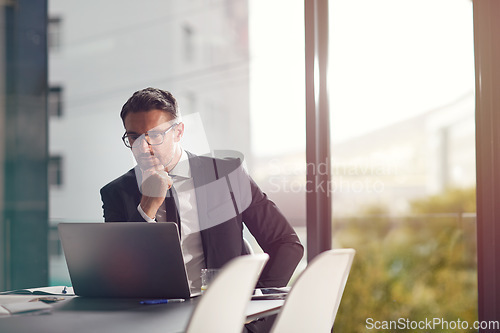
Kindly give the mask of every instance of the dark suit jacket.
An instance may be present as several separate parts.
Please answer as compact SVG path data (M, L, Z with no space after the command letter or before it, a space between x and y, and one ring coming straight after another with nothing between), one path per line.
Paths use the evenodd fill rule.
M243 241L243 222L260 245L264 252L268 253L270 258L259 279L258 287L286 286L295 268L303 254L303 248L296 234L276 205L266 196L248 175L237 171L241 166L240 159L220 159L204 156L198 156L188 153L190 166L196 193L197 203L201 229L201 236L206 266L210 268L219 268L234 257L247 253ZM134 168L125 174L106 185L101 190L105 222L145 221L137 210L141 197ZM223 207L228 207L228 202L220 197L229 198L235 211L231 218L221 223L211 224L207 229L203 226L214 215L222 216L226 215L217 211ZM211 184L225 184L232 196L215 195L211 189ZM242 178L246 179L246 185L240 186ZM238 174L236 182L230 175ZM248 192L246 197L243 192ZM223 178L227 178L225 183Z

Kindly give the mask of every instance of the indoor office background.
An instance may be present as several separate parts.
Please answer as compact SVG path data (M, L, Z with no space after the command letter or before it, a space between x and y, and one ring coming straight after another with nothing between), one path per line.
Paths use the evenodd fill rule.
M304 5L307 1L273 0L213 0L77 1L47 0L46 21L46 59L36 62L35 69L47 77L47 100L26 100L21 91L16 99L9 98L9 91L23 90L15 75L28 76L32 68L24 68L21 60L14 71L8 66L24 48L8 34L17 11L31 6L26 0L4 5L3 44L8 46L1 58L8 81L1 84L7 100L0 122L4 127L2 195L2 239L3 289L25 287L9 274L17 269L14 260L28 260L34 251L16 250L30 244L47 244L46 261L39 264L51 286L71 284L57 234L58 222L103 222L99 188L134 166L133 156L120 140L124 130L118 112L132 92L150 85L171 91L177 98L186 124L186 146L198 154L220 149L242 151L249 173L289 219L305 246L310 238L307 234L307 175L330 175L327 182L315 184L314 191L323 193L331 203L331 235L331 247L353 247L357 252L335 325L338 332L364 332L367 317L383 320L439 318L472 322L478 319L478 274L476 222L476 155L473 2L469 0L439 0L329 1L329 31L328 84L330 145L329 158L311 163L306 157L306 89ZM11 211L10 189L23 192L11 183L23 179L30 168L20 171L8 158L17 150L31 145L41 146L30 153L46 163L35 169L37 179L47 177L36 186L49 188L43 201L17 200L17 208ZM46 102L46 111L33 135L12 141L8 124L22 124L31 114L17 116L8 108ZM40 213L34 223L26 223L27 230L16 229L11 222L31 218L15 214L26 205ZM31 162L28 157L16 165L23 167ZM307 253L296 274L306 266ZM247 235L257 252L259 246ZM39 7L31 14L39 17Z

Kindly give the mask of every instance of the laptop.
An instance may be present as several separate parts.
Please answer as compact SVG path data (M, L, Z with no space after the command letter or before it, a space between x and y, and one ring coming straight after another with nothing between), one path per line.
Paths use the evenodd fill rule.
M185 267L176 223L112 222L114 223L59 223L58 230L75 295L90 297L153 298L187 298L195 296L190 290Z

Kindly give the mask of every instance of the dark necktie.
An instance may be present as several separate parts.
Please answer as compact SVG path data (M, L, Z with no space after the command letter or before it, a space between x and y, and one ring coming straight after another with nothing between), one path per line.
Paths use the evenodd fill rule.
M157 213L157 222L173 222L177 223L179 234L179 236L181 232L180 218L176 203L177 199L177 194L173 185L167 192L164 203L160 208Z

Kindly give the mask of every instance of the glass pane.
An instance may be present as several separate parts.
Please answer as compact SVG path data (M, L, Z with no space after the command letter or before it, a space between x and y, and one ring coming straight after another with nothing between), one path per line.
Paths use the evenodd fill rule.
M456 332L456 319L472 324L477 318L475 195L475 168L474 79L472 2L467 0L397 1L361 1L330 0L330 93L333 170L333 247L353 247L357 252L335 325L338 331L362 332L402 318L405 326L436 318L451 322L450 327L435 326L441 332Z
M305 225L306 217L305 184L306 175L305 140L305 95L304 10L302 1L270 0L249 1L250 35L250 96L252 148L252 155L255 159L251 173L264 192L277 204L294 228L305 248L306 244L306 234ZM299 267L298 272L306 265L306 253ZM282 14L286 6L286 15Z
M50 119L50 152L64 159L64 186L50 192L51 240L57 241L56 224L62 221L103 222L99 189L134 166L133 156L121 140L124 130L119 114L123 104L137 90L151 86L171 91L178 101L186 128L183 145L186 150L200 154L215 150L235 150L243 153L248 172L282 210L291 223L304 233L305 197L302 189L290 194L282 183L296 182L299 177L305 178L305 168L289 170L288 166L305 164L303 3L297 2L290 4L284 0L262 1L148 0L139 2L107 1L74 2L49 0L49 17L59 17L58 45L57 52L50 50L49 81L64 86L64 117ZM63 284L68 278L63 257L52 251L51 264L51 284ZM286 4L288 15L276 21Z

